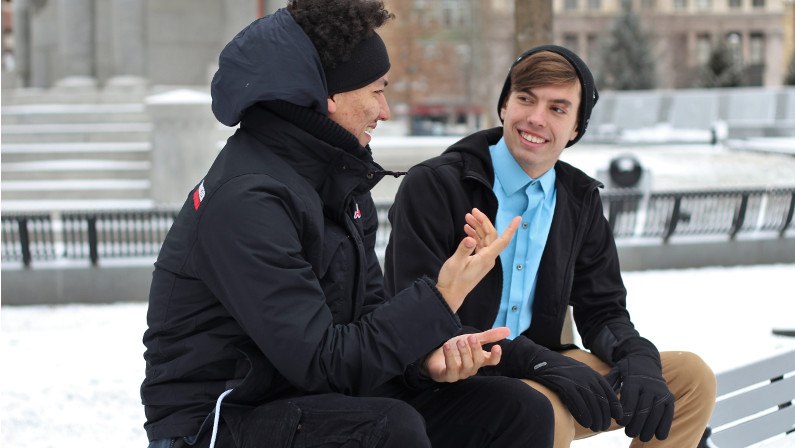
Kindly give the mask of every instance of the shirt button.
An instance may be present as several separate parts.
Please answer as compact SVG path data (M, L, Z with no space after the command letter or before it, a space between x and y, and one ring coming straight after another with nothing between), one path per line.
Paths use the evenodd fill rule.
M522 223L522 227L523 229L527 229L528 228L528 224L529 223L526 222Z
M515 305L511 307L511 311L513 312L517 312L519 308L519 307Z
M517 270L521 271L523 269L523 265L522 264L518 264L516 267Z

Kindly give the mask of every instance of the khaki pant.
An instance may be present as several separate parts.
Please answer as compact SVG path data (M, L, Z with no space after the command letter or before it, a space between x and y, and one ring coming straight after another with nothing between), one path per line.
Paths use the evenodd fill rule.
M635 438L630 444L631 448L645 447L695 448L699 442L713 410L716 396L716 380L713 372L699 356L688 352L662 352L661 357L663 374L668 386L675 398L675 412L672 426L668 437L663 442L654 438L646 444ZM528 384L548 397L552 403L555 417L554 448L568 448L573 440L590 437L597 434L579 425L555 393L538 383L528 380L523 380ZM561 352L564 354L590 366L600 374L605 375L609 372L610 367L591 353L578 349ZM623 429L614 421L608 431Z

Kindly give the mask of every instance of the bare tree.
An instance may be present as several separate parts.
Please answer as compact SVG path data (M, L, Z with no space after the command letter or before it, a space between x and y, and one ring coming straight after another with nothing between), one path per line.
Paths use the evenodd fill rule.
M515 36L514 49L517 56L527 49L540 45L553 43L553 35L552 31L553 23L553 9L551 0L515 0L515 8L514 12L515 24Z

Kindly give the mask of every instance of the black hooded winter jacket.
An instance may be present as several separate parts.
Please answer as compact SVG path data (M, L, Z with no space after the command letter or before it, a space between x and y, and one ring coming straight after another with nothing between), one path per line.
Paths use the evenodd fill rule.
M240 128L229 140L205 176L190 193L164 242L156 263L150 293L145 342L146 377L140 390L147 417L145 427L149 440L195 435L224 390L234 389L223 402L248 407L286 396L330 392L364 396L405 371L406 367L461 331L460 324L429 279L420 279L385 305L382 274L374 252L377 214L369 191L382 177L368 150L359 146L357 139L327 118L324 75L314 46L285 9L273 15L255 22L237 36L221 53L219 68L213 82L213 108L219 120L232 126L242 119Z
M557 351L563 348L560 337L568 305L573 305L575 321L585 346L592 349L610 364L615 346L628 338L638 337L626 308L626 292L621 277L616 247L611 230L604 216L599 191L600 183L565 162L558 161L555 166L557 198L552 224L540 264L530 328L513 340L500 342L504 350L501 363L488 373L521 377L528 367L535 343ZM400 187L389 213L392 232L386 252L385 269L385 288L389 295L410 284L414 276L436 272L464 236L464 214L476 206L494 222L498 205L493 189L494 172L488 147L497 143L503 134L503 129L498 127L473 134L452 145L445 153L411 168ZM503 277L501 263L497 262L494 267L468 296L457 313L463 325L482 331L492 327L500 305Z

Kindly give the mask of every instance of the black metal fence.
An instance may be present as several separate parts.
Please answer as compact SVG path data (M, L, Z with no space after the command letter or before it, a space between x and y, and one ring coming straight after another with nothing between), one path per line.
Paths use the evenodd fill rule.
M732 239L741 233L760 232L775 232L782 238L786 231L793 227L793 213L795 209L795 187L774 189L687 191L683 192L655 192L646 196L638 192L604 192L603 197L606 215L616 238L639 237L659 237L666 243L673 235L727 235Z
M155 256L179 209L147 209L143 210L83 211L46 214L38 213L7 213L2 215L2 261L22 262L24 266L30 266L33 261L42 261L58 259L75 260L79 259L90 260L92 265L97 265L100 258L121 258Z
M674 236L695 235L726 235L730 240L743 233L765 232L769 237L783 238L788 230L794 229L793 216L795 209L795 187L772 189L689 191L677 192L655 192L645 195L640 192L606 191L602 193L605 214L617 239L636 238L658 238L663 245ZM100 259L105 259L156 256L161 244L177 213L178 209L148 209L142 210L87 211L51 213L5 213L2 217L2 262L21 262L26 268L36 261L61 260L89 260L92 265L97 265ZM390 226L386 216L391 202L379 202L377 206L380 225L376 243L380 254L387 244Z

